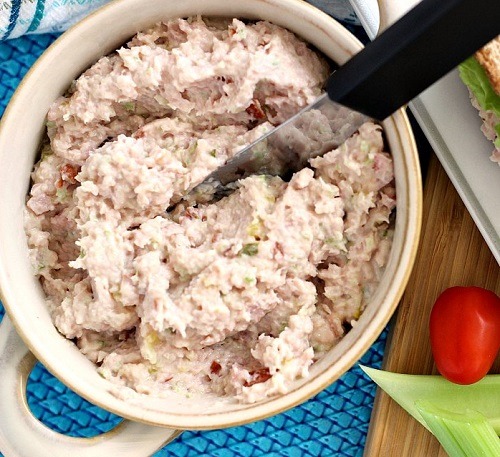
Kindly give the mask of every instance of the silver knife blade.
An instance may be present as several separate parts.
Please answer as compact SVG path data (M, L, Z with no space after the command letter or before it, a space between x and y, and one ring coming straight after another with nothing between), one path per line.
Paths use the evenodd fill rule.
M209 175L186 196L185 200L198 200L196 196L211 194L223 194L234 188L231 184L252 174L264 174L280 176L284 177L305 167L311 158L320 156L344 143L361 125L371 119L365 115L332 101L325 92L314 102L283 123L271 130L243 149L227 162Z

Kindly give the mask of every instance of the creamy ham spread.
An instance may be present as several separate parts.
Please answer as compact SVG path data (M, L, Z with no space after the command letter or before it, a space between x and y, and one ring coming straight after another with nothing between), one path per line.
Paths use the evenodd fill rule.
M101 375L131 392L160 396L173 391L186 395L215 394L251 403L287 391L294 380L308 376L311 365L338 342L360 316L378 283L392 243L391 214L396 202L391 158L384 150L380 127L368 122L341 147L310 161L310 166L295 174L288 183L277 177L258 175L241 180L232 194L216 202L200 203L167 213L170 203L181 197L243 147L317 98L328 73L327 63L290 32L269 23L195 18L162 23L136 35L127 45L91 66L50 109L47 124L48 138L32 175L33 182L26 208L26 229L32 262L43 287L55 327L96 364ZM324 136L332 133L328 120L320 116L310 124Z

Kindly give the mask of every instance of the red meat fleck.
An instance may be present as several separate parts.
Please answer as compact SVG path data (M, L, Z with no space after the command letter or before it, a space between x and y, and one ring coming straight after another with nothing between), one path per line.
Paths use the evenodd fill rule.
M253 99L251 104L246 108L246 112L251 116L256 119L260 120L266 118L266 114L265 113L261 107L260 103L257 99Z
M245 387L249 387L255 384L261 383L266 381L270 379L272 377L270 373L268 368L262 368L262 369L251 371L250 374L252 377L249 381L245 381L244 386Z
M70 164L66 164L62 166L61 165L60 171L62 180L73 184L77 183L75 178L79 171L78 167ZM60 187L62 186L57 186Z
M214 360L211 365L210 368L211 373L214 374L218 375L220 372L222 368L222 367L218 362Z

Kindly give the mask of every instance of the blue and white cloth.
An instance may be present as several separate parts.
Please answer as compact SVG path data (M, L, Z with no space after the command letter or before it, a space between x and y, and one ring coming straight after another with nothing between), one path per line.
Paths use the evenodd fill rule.
M25 34L38 33L61 32L80 20L94 10L103 5L110 0L0 0L0 40L4 39L15 38Z
M110 0L0 0L0 40L15 38L27 34L57 32L61 32L80 20L94 10L108 2ZM310 3L327 12L340 21L354 25L359 24L352 8L348 0L309 0Z

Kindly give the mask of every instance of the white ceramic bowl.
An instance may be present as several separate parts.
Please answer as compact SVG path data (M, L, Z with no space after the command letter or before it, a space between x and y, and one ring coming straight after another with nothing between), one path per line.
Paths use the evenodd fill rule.
M254 421L280 412L304 401L332 383L354 364L378 337L396 308L409 276L417 247L421 218L421 186L419 164L411 129L403 111L397 112L384 123L386 137L394 159L398 203L395 236L390 259L377 292L356 325L334 349L312 367L310 377L296 382L288 394L255 404L238 404L208 396L202 401L195 402L175 394L163 400L153 398L127 401L118 398L111 393L112 385L98 375L93 364L84 357L75 346L56 331L43 300L43 292L31 269L23 227L23 208L29 184L29 179L45 124L45 116L50 105L70 84L72 80L99 58L118 47L136 32L162 19L191 16L195 14L264 19L285 27L301 36L339 64L343 63L361 48L359 41L327 15L299 0L247 0L243 1L205 0L161 1L153 0L118 0L95 13L63 35L44 53L25 78L13 98L3 118L0 130L0 181L4 189L0 202L0 283L3 303L15 328L34 355L60 380L89 401L117 414L135 421L161 426L189 429L220 428Z

